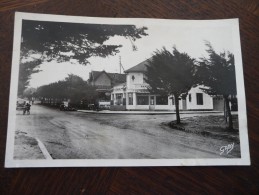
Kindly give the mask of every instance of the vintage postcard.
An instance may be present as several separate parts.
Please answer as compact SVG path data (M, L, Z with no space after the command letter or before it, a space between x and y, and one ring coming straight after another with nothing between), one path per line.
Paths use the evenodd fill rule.
M10 91L8 129L5 167L76 167L113 166L179 166L224 165L250 165L245 94L238 19L214 20L185 20L121 18L98 18L25 13L17 12L15 17L12 70Z

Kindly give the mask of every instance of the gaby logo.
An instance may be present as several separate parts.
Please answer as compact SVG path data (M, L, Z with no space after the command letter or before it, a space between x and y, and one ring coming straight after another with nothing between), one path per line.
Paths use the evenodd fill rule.
M232 151L234 147L234 143L232 143L225 146L222 146L220 149L221 153L220 151L220 155L224 154L224 153L228 154Z

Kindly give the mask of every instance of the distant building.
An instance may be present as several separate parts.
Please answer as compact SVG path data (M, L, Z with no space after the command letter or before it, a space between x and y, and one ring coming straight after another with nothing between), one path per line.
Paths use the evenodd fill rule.
M145 64L148 62L144 61L137 65L125 71L126 75L126 82L120 84L114 85L111 94L111 109L116 110L175 110L175 99L171 96L163 96L156 94L150 94L148 90L148 84L144 81L145 74L144 74L147 69ZM213 110L213 98L209 95L205 93L198 86L189 90L187 97L179 101L179 108L182 110Z
M110 94L112 87L121 83L125 83L126 79L126 75L125 74L113 73L108 73L105 71L91 71L89 74L89 76L88 83L93 86L95 86L98 93L98 102L105 105L110 104Z

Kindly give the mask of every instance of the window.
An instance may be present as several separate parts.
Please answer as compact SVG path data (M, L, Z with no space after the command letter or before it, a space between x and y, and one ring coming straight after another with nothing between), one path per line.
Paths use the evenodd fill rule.
M140 94L137 94L137 105L149 105L149 96Z
M192 98L190 93L189 96L189 102L191 102Z
M157 96L156 99L156 105L168 105L168 97L166 96Z
M203 94L201 93L196 93L197 103L197 105L203 105Z
M133 93L128 93L128 105L133 105Z

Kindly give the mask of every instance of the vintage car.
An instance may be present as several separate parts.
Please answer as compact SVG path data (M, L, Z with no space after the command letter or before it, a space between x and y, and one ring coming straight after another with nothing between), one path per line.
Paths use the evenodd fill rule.
M76 111L76 109L70 106L68 102L62 102L60 106L60 111Z

